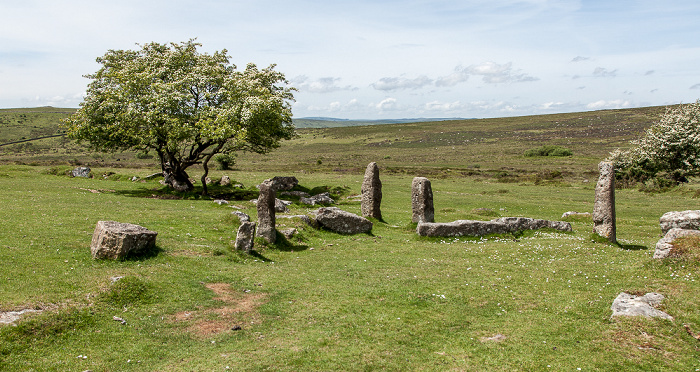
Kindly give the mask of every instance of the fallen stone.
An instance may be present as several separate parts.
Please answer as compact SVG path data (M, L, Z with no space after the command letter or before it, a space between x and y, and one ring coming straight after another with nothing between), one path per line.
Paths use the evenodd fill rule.
M71 171L71 176L73 177L90 178L90 174L91 170L89 167L77 167Z
M14 311L0 312L0 323L7 324L12 324L16 321L20 319L24 314L41 312L43 310L27 309L22 309L24 310Z
M281 194L279 195L286 196L293 196L301 198L302 197L310 197L310 194L306 192L300 191L284 191L279 193Z
M588 212L581 212L570 211L563 213L563 214L561 218L564 219L571 217L592 217L592 214Z
M297 229L293 228L289 228L287 229L282 229L278 231L285 237L285 238L290 239L297 233Z
M219 184L222 186L227 186L231 185L231 180L229 176L225 175L221 177L221 179Z
M500 234L515 233L526 230L534 230L544 228L550 228L562 231L572 231L570 223L559 221L552 221L520 217L505 217L489 221L466 220L462 220L446 223L419 223L417 227L417 232L420 236L435 237L478 236L483 236L493 234Z
M309 198L302 197L300 200L301 203L313 206L318 204L325 205L334 204L335 202L330 196L329 192L324 192L326 193L319 194Z
M673 247L673 244L676 239L687 236L700 236L700 230L689 230L678 228L671 228L665 235L665 236L656 243L655 251L653 257L655 259L662 259L668 257Z
M662 215L660 222L662 233L666 234L670 229L677 228L689 230L700 230L700 210L687 210L685 211L676 211L668 212Z
M237 211L235 211L231 213L239 218L239 220L241 223L246 222L250 222L250 216L247 214L243 212Z
M275 192L286 190L290 190L294 188L294 187L298 185L298 181L294 176L287 177L283 177L278 176L268 179L262 182L269 184ZM256 187L260 188L260 184Z
M347 212L335 207L325 207L317 210L316 213L316 220L320 226L337 233L344 234L352 234L369 233L372 229L373 225L372 222L364 218L349 212Z
M235 244L235 248L245 252L249 252L253 249L254 245L254 241L256 224L253 222L242 222L242 223L237 232Z
M121 259L125 258L129 255L137 255L146 252L155 246L157 232L149 230L144 227L137 225L112 221L98 221L92 237L91 248L92 257L95 259Z
M617 297L613 302L611 309L613 312L611 317L622 316L634 316L657 317L673 321L673 317L672 317L666 313L655 308L659 305L664 298L664 296L658 293L648 293L643 296L636 296L622 292Z
M221 199L216 199L218 200L214 200L214 204L215 203L219 205L224 205L229 204L229 202L225 200Z

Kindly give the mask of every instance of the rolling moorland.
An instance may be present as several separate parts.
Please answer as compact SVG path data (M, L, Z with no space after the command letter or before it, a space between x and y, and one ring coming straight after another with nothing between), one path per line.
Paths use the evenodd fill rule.
M411 179L421 175L432 179L437 222L516 216L558 220L565 211L591 212L598 162L642 133L666 108L646 108L510 118L300 129L299 136L268 155L240 154L232 170L213 170L211 177L230 176L235 186L210 186L211 197L175 193L144 177L159 170L152 153L93 153L61 136L0 146L0 229L0 311L34 310L11 325L0 326L0 370L190 371L195 370L639 370L700 370L700 293L697 254L662 260L652 260L655 242L660 238L659 217L666 211L696 209L700 186L695 182L658 194L625 187L616 191L618 245L593 239L591 218L572 218L573 233L542 231L478 238L419 238L411 221ZM372 161L379 163L383 186L382 221L375 220L371 235L341 235L311 228L296 220L278 219L279 228L297 228L298 234L273 245L257 244L252 255L235 252L231 243L240 222L230 213L236 209L255 217L255 185L276 175L298 177L302 191L329 191L341 209L360 214L359 192L365 166ZM92 260L89 247L93 229L99 219L135 223L158 232L157 249L147 256L118 261ZM44 109L0 110L0 143L58 134L57 120L73 110ZM660 308L675 319L610 318L612 300L622 291L635 294L658 292L666 297ZM562 145L574 153L565 157L525 157L523 152L544 145ZM90 165L94 178L68 178L66 172L78 165ZM290 214L312 214L315 209L291 198ZM212 197L226 197L228 205L215 204ZM198 180L201 169L194 168L189 175Z

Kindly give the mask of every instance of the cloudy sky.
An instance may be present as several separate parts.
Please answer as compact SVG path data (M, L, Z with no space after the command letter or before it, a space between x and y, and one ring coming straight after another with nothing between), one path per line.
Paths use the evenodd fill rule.
M262 68L274 63L297 89L294 117L322 116L355 119L453 117L496 117L660 105L695 102L700 96L700 0L345 0L196 0L110 0L0 0L0 108L47 106L78 107L89 80L82 76L100 68L94 59L110 49L138 49L137 44L179 42L197 38L206 53L227 48L232 62L242 69L250 61Z

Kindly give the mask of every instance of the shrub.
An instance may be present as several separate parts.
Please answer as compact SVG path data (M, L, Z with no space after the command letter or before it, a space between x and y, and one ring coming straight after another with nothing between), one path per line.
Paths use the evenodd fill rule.
M527 157L544 156L552 156L559 157L572 156L573 152L569 149L561 146L551 145L544 145L539 147L527 150L523 155Z
M230 170L235 163L236 154L219 154L214 157L215 161L219 170Z
M645 133L642 138L631 141L632 148L622 151L618 149L609 156L607 160L615 163L616 171L616 177L626 181L644 183L650 180L660 185L664 185L670 182L676 185L683 182L687 182L687 177L697 175L700 170L700 100L692 104L679 105L675 107L667 109L658 122L653 124Z

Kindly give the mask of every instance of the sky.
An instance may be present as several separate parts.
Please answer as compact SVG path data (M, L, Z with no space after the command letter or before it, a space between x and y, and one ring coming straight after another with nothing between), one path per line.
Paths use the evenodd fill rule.
M0 108L51 106L60 107L80 107L89 79L83 77L101 68L95 60L110 50L133 49L150 42L177 43L196 38L204 54L226 49L234 65L243 70L248 62L262 68L274 64L296 89L293 117L330 117L352 119L447 118L486 118L652 106L695 102L700 96L700 0L357 0L226 0L112 0L0 0Z

